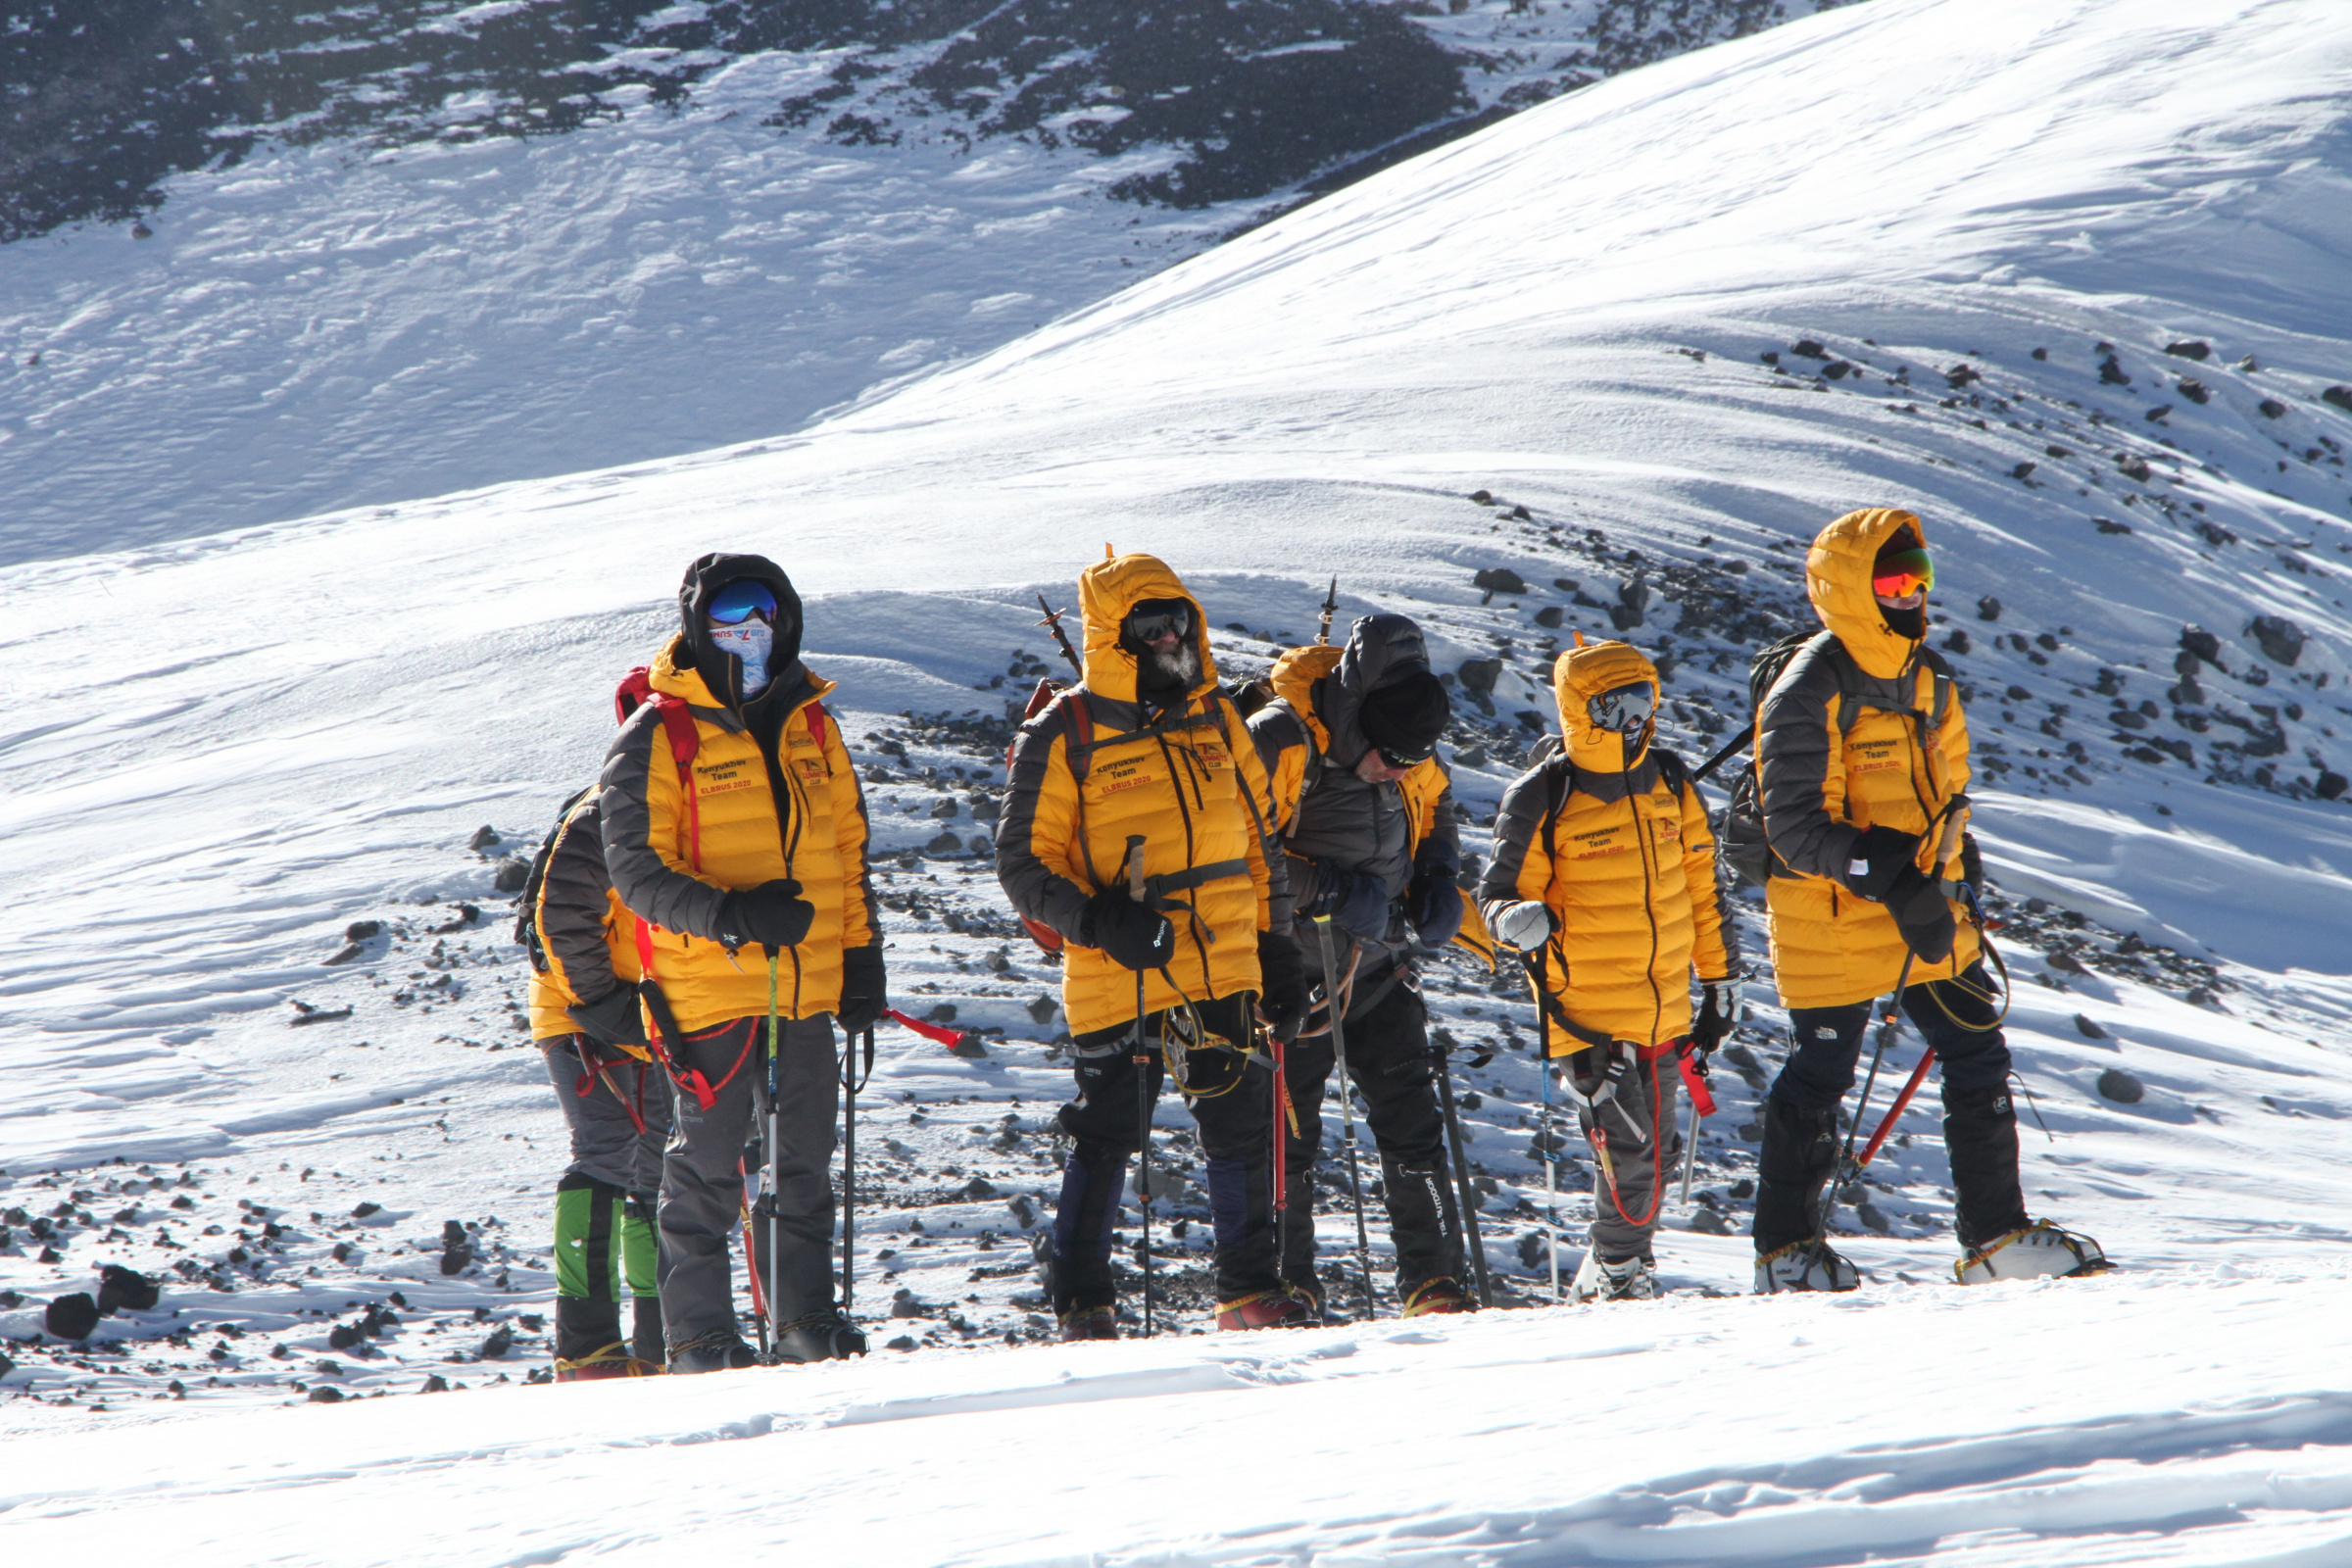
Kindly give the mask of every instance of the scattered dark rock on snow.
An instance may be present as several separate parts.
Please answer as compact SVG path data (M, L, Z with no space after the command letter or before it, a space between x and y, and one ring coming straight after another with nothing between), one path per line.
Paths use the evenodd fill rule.
M2064 948L2050 950L2045 956L2045 962L2048 968L2070 975L2084 975L2089 972L2080 958Z
M1817 360L1825 360L1830 357L1821 342L1809 339L1803 339L1791 344L1789 352L1796 357Z
M2102 361L2099 367L2100 382L2104 384L2130 386L2132 380L2123 370L2118 360L2113 353L2109 353Z
M1492 695L1502 669L1502 662L1498 659L1475 659L1464 661L1457 668L1457 676L1461 685L1465 690L1482 695Z
M295 1015L288 1020L291 1027L346 1019L353 1015L353 1007L349 1005L333 1009L322 1009L294 999L289 1004L295 1009Z
M1953 366L1944 372L1948 387L1957 390L1964 388L1973 382L1983 380L1982 373L1972 366L1962 363Z
M2022 481L2029 480L2031 475L2035 471L2037 465L2030 461L2020 461L2011 471L2011 476Z
M2346 412L2352 412L2352 386L2336 385L2327 388L2321 395L2322 401Z
M443 1252L440 1262L440 1273L445 1276L452 1276L462 1273L473 1260L473 1251L469 1238L463 1224L455 1220L445 1221L443 1236Z
M1716 1236L1729 1236L1733 1230L1727 1219L1711 1207L1702 1205L1695 1208L1690 1217L1690 1229L1697 1233Z
M2200 381L2191 377L2181 377L2177 384L2177 389L2180 395L2196 404L2202 406L2209 404L2212 396L2211 390Z
M2277 400L2267 398L2260 401L2257 406L2260 413L2267 418L2276 419L2281 417L2288 412L2286 405Z
M2109 1032L2096 1021L2082 1013L2076 1013L2074 1021L2079 1032L2085 1039L2097 1040L2109 1038Z
M2111 1067L2102 1071L2095 1083L2096 1092L2103 1098L2111 1102L2124 1104L2139 1103L2144 1098L2145 1092L2144 1084L2133 1075L2120 1068Z
M96 1301L88 1293L77 1292L57 1298L47 1304L44 1315L44 1327L49 1334L62 1339L77 1342L86 1341L99 1324L103 1315Z
M476 829L468 841L468 849L476 853L480 853L501 843L501 836L495 828L486 824Z
M1942 644L1943 649L1948 652L1960 655L1968 655L1972 650L1972 642L1967 632L1963 629L1955 628L1947 634Z
M1476 572L1473 585L1491 594L1501 594L1507 596L1523 596L1529 592L1527 584L1516 571L1506 567L1490 567Z
M2220 642L2217 635L2195 624L2183 625L2179 644L2185 653L2202 662L2220 668ZM2183 674L2193 672L2183 669Z
M975 1176L956 1192L956 1198L968 1201L978 1201L987 1200L998 1196L998 1190L984 1178Z
M1545 628L1557 628L1563 624L1564 612L1559 606L1544 606L1536 612L1534 619L1538 626Z
M354 1207L351 1217L356 1220L366 1219L381 1211L382 1205L370 1200L364 1200Z
M2314 789L2319 798L2330 801L2341 798L2352 785L2352 780L2348 780L2345 775L2324 768L2319 774Z
M328 1403L342 1402L346 1396L341 1390L331 1385L313 1385L307 1392L308 1402Z
M2046 362L2048 358L2048 352L2046 347L2037 347L2031 351L2031 358L2038 362Z
M2164 423L2173 410L2173 405L2160 405L2146 411L2143 416L2148 422ZM2145 473L2133 476L2144 480ZM2145 467L2144 464L2140 466Z
M1994 622L1999 619L2003 609L2001 602L1996 597L1986 596L1979 599L1977 606L1979 618L1988 622Z
M2191 340L2176 342L2168 345L2164 352L2169 355L2184 358L2198 362L2206 360L2212 353L2210 343Z
M2306 640L2305 634L2299 626L2283 617L2272 615L2254 617L2246 631L2269 660L2283 666L2292 667L2297 662Z
M1494 499L1491 492L1483 488L1471 492L1468 497L1472 502L1481 505L1491 505Z
M357 1324L336 1324L328 1333L328 1348L334 1350L348 1350L360 1344L365 1337L363 1329Z
M521 892L528 882L529 863L522 858L510 857L499 861L493 879L494 890L503 894L515 894Z
M2118 456L2117 467L2125 476L2144 484L2150 479L2153 470L2147 461L2128 453Z
M501 1323L481 1344L476 1352L484 1359L499 1359L509 1354L514 1348L514 1336L512 1325Z

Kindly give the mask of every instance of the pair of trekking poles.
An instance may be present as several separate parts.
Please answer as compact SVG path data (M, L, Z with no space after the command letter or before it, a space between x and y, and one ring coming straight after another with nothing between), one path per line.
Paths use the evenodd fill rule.
M780 1173L782 1143L777 954L768 953L768 1004L765 1022L766 1165L760 1200L745 1207L746 1261L763 1360L773 1358L789 1325L782 1320ZM877 1058L874 1032L870 1026L856 1036L845 1034L842 1054L837 1065L838 1080L845 1092L841 1234L840 1313L847 1320L853 1314L856 1248L856 1137L858 1093L869 1080ZM765 1219L768 1246L765 1281L751 1244L751 1223L756 1216Z

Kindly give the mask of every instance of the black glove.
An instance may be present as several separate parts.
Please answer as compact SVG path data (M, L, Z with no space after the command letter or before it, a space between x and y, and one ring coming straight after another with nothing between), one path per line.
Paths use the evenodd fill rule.
M1838 877L1849 890L1862 898L1883 902L1904 872L1913 870L1921 836L1883 826L1874 826L1862 831L1853 845L1848 863Z
M1939 883L1908 865L1882 901L1896 924L1904 942L1919 960L1937 964L1952 955L1957 923Z
M1175 930L1165 916L1131 898L1124 888L1108 888L1091 897L1081 921L1079 943L1102 952L1116 963L1131 970L1146 970L1166 964L1175 953Z
M589 1041L599 1046L646 1048L647 1040L637 993L634 987L623 984L594 1003L575 1004L565 1010Z
M1317 862L1317 892L1303 911L1310 916L1329 914L1338 925L1362 942L1377 943L1387 940L1390 927L1390 901L1385 880L1377 875L1343 872Z
M718 940L731 950L756 943L776 950L797 945L805 938L814 918L814 906L799 897L801 885L793 879L773 879L750 890L729 893L722 899L718 913Z
M1963 832L1961 848L1962 879L1972 888L1983 894L1984 883L1984 870L1981 851L1972 833Z
M1691 1044L1698 1054L1697 1070L1704 1076L1708 1057L1729 1037L1739 1020L1740 1005L1737 980L1727 979L1701 983L1702 1000L1700 1012L1691 1029Z
M1464 921L1464 905L1461 892L1449 877L1430 876L1415 881L1408 893L1408 906L1413 926L1422 945L1431 950L1442 949L1453 940Z
M846 950L843 955L843 978L836 1019L847 1036L857 1037L877 1024L886 1006L887 991L884 958L879 943Z
M1295 1038L1311 1008L1311 995L1302 955L1296 940L1288 933L1268 930L1259 934L1257 945L1261 973L1261 995L1259 1008L1270 1034L1286 1044Z

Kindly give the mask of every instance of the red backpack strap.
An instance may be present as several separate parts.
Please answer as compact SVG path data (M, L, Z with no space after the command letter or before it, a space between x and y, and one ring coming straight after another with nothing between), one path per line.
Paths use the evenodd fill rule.
M688 815L688 840L690 863L696 872L700 871L700 841L699 803L693 777L693 761L699 752L699 730L688 704L671 694L656 694L651 701L662 721L676 769Z
M805 708L806 721L809 732L821 753L825 744L827 715L820 702L811 700Z

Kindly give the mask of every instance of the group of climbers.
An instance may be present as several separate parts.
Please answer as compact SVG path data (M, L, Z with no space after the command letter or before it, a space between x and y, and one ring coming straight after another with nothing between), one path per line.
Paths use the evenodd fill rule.
M1450 779L1436 750L1451 710L1417 625L1396 613L1359 619L1344 645L1292 649L1252 687L1220 684L1201 605L1160 560L1129 554L1082 572L1083 679L1041 694L1011 746L996 870L1014 910L1061 956L1076 1094L1057 1115L1069 1144L1053 1228L1038 1250L1064 1340L1117 1338L1114 1225L1163 1088L1171 1080L1195 1118L1204 1158L1219 1327L1250 1330L1323 1320L1312 1211L1328 1079L1361 1092L1406 1315L1468 1310L1463 1212L1446 1181L1446 1124L1418 969L1437 949L1518 950L1538 1003L1542 1052L1592 1150L1594 1216L1574 1298L1639 1299L1658 1290L1652 1245L1679 1138L1678 1094L1740 1021L1742 973L1706 809L1690 767L1657 743L1658 669L1627 643L1578 643L1553 667L1561 739L1504 793L1492 857L1468 903ZM747 1135L765 1175L753 1228L772 1359L808 1362L864 1350L833 1294L831 1163L841 1085L834 1034L869 1030L886 1004L858 779L800 655L802 608L783 572L759 556L700 558L681 588L681 629L617 698L622 726L598 786L566 808L525 898L535 973L532 1017L573 1137L557 1203L559 1377L751 1365L732 1303L728 1241L742 1214ZM1764 1107L1754 1230L1758 1292L1853 1289L1859 1274L1827 1244L1824 1189L1838 1170L1838 1106L1854 1080L1872 999L1891 993L1941 1061L1963 1282L2103 1268L2097 1246L2025 1211L2006 1047L1975 911L1967 726L1949 671L1925 643L1932 568L1916 515L1867 509L1823 529L1808 557L1807 589L1824 628L1786 655L1758 699L1751 790L1775 972L1792 1041Z

